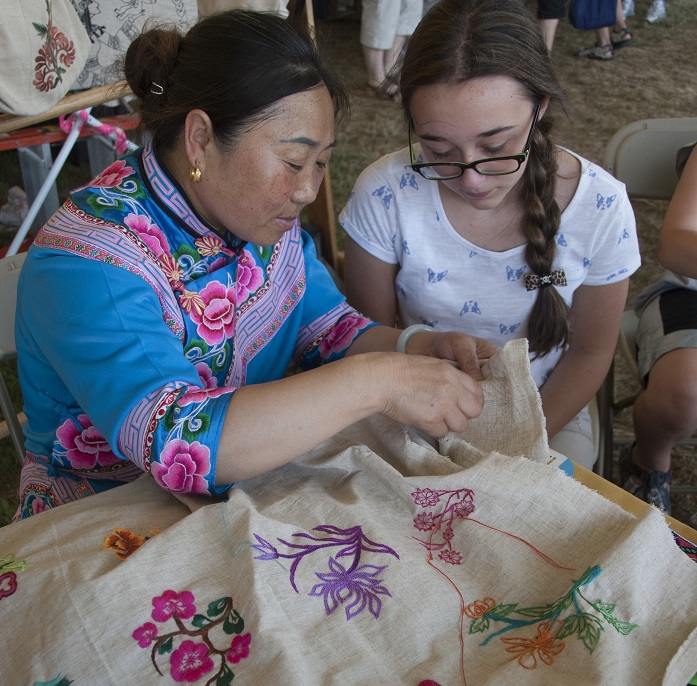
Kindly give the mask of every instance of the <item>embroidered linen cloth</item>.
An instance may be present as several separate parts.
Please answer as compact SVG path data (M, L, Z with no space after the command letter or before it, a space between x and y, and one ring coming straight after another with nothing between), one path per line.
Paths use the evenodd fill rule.
M615 684L684 686L697 670L697 566L676 545L660 513L653 508L639 519L545 463L544 425L523 342L515 342L491 360L485 386L486 411L464 436L449 436L437 449L401 426L378 417L356 424L288 466L235 486L224 503L198 499L177 500L148 477L0 528L0 621L5 628L0 659L0 683L155 684L245 684L425 684L447 686L462 684Z

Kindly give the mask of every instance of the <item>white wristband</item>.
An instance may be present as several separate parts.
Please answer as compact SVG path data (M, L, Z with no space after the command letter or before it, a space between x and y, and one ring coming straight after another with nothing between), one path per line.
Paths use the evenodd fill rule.
M416 333L424 331L430 332L435 330L432 327L421 324L415 324L417 325L412 325L403 330L397 341L396 350L401 353L406 353L406 346L410 337Z

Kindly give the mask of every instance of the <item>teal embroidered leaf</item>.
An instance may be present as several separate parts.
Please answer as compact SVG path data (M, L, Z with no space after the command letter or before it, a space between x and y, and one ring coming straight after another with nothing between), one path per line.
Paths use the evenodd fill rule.
M216 682L216 686L229 686L232 682L234 678L234 674L226 664L224 663L222 673L217 676Z
M470 626L469 633L472 634L487 631L490 625L490 621L485 617L481 617L472 621Z
M200 628L204 627L211 623L211 620L205 616L200 614L196 614L192 621L193 626Z
M190 418L192 420L184 423L182 434L185 439L190 442L194 441L199 435L209 430L211 423L211 416L205 413L201 413Z
M173 637L169 637L159 645L157 650L158 654L163 655L172 651L173 645Z
M580 617L577 615L571 615L563 619L561 626L555 635L555 639L561 640L566 637L574 634L578 632L580 627Z
M599 619L593 615L585 613L578 617L579 621L579 637L591 653L594 651L598 644L602 633L604 629Z
M548 605L544 606L525 608L518 610L517 609L517 613L524 616L536 618L541 618L546 616L550 613L550 609L554 606Z
M222 629L228 634L240 634L244 629L244 622L243 620L237 611L233 610L226 618Z
M175 407L179 407L175 404L171 404L166 411L164 416L161 421L164 429L169 433L174 427L174 411Z
M226 607L229 599L228 597L224 597L210 603L209 602L207 613L209 617L213 618L218 616L222 614Z
M497 617L502 617L508 615L516 609L518 605L516 602L512 604L501 605L495 606L490 612L486 613L494 619Z

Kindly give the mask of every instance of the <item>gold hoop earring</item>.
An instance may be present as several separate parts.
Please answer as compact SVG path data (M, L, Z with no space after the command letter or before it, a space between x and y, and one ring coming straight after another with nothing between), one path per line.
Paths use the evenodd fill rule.
M191 167L190 172L190 178L193 183L199 183L201 179L202 175L202 173L199 167L198 166L195 168Z

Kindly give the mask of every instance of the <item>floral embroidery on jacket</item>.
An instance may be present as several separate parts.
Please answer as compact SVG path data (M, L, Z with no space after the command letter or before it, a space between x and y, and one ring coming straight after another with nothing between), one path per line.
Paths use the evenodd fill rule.
M388 567L369 564L360 565L362 552L392 555L399 560L399 556L391 547L368 540L360 526L344 529L328 525L322 525L312 529L327 535L318 537L305 533L292 534L298 539L309 540L313 543L289 542L282 539L276 539L288 548L300 551L292 553L282 553L269 542L255 534L258 543L251 546L260 554L254 559L263 560L273 560L286 559L293 560L290 570L290 582L295 592L299 593L296 581L296 571L304 557L321 549L340 548L328 560L329 572L315 572L321 583L315 584L307 595L323 598L326 614L331 615L339 605L343 605L347 621L362 613L366 608L377 620L383 605L379 596L391 596L379 577ZM345 565L338 561L347 557L349 564Z
M106 440L101 434L91 423L88 417L84 414L80 414L75 422L72 418L66 420L58 429L56 433L57 439L57 452L65 451L64 457L72 468L79 469L92 469L109 466L122 462L113 452Z
M48 17L46 25L34 22L33 25L38 34L44 41L35 60L35 78L32 83L40 92L47 92L57 87L63 79L63 75L73 63L76 57L74 42L61 32L53 25L52 12L52 0L46 0L46 6Z
M205 445L197 441L190 443L182 439L175 439L167 443L160 454L160 462L151 462L151 472L157 482L168 491L182 493L208 493L208 486L205 477L211 472L210 449Z
M216 670L216 661L221 660L216 673L207 679L206 684L230 684L235 676L228 664L236 664L250 655L251 633L244 634L244 620L234 608L232 597L223 597L208 604L206 614L197 613L194 594L186 590L179 593L167 589L163 595L152 599L152 619L162 625L172 620L175 625L170 632L158 633L166 628L149 621L135 629L132 636L141 648L148 648L152 643L151 660L157 672L163 675L156 658L169 654L170 676L177 683L185 682L192 683ZM234 635L230 643L221 648L215 646L220 644L221 630L229 636ZM189 627L184 620L191 620Z

